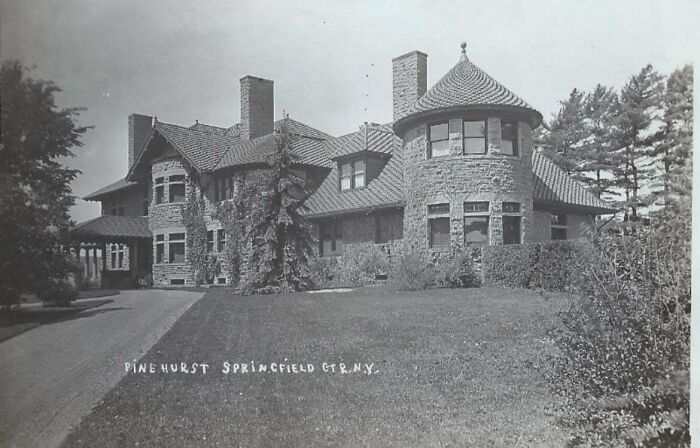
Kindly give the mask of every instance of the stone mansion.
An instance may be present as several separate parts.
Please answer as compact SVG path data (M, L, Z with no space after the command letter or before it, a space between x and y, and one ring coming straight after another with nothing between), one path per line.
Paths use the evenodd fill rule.
M407 245L420 250L437 252L468 245L516 244L561 239L587 238L594 232L595 216L616 211L570 177L532 144L531 131L542 123L542 114L468 60L463 43L461 56L455 66L428 90L427 81L427 55L418 50L393 58L393 121L389 123L363 123L356 132L336 137L290 118L289 125L294 138L291 150L299 156L297 170L313 188L305 213L316 230L319 256L339 256L348 245L371 242L387 250ZM213 211L216 203L234 198L242 182L252 181L266 170L266 155L275 150L275 132L273 81L252 76L240 78L240 122L228 128L196 123L187 127L163 122L146 115L134 114L128 117L128 171L123 178L84 197L102 203L102 216L74 226L73 237L93 248L93 272L97 274L97 247L103 250L101 277L103 284L150 274L156 286L192 285L192 271L186 260L185 231L180 210L190 187L203 194L208 212ZM228 238L221 225L207 214L207 246L210 253L222 253ZM224 270L214 283L223 284L229 282Z

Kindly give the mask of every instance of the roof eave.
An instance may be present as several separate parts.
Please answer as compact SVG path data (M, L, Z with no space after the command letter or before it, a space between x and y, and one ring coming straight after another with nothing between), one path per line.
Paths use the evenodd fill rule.
M553 200L545 200L535 199L533 202L535 207L539 206L543 208L564 209L575 211L583 214L600 215L604 215L615 214L621 210L611 207L590 206L579 204L573 204L561 201Z
M405 201L397 201L397 202L373 206L339 210L327 212L308 214L304 214L304 217L308 219L319 219L328 217L337 216L360 213L361 212L370 212L376 210L381 210L393 208L401 208L405 207Z

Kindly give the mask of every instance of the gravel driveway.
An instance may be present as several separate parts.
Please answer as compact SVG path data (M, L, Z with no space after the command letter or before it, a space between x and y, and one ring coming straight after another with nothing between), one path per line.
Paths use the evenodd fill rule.
M112 298L113 302L75 315L73 319L42 326L0 343L0 447L58 447L72 427L80 421L124 375L124 363L139 359L146 353L189 307L201 297L202 293L175 291L148 290L144 291L125 291Z

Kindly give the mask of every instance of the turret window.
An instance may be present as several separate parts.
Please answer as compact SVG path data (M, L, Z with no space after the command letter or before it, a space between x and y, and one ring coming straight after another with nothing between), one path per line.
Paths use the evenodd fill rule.
M501 121L501 153L505 155L517 156L519 152L518 130L518 126L516 122L509 122Z
M185 175L174 175L169 177L169 203L185 202Z
M490 218L489 211L489 201L480 201L478 202L464 202L464 241L466 245L488 245L489 222Z
M449 130L448 123L446 122L430 126L429 139L430 139L429 158L448 156L450 154L449 141Z
M485 119L480 121L464 121L463 125L464 153L467 154L485 154L487 146L487 139L486 137L487 127Z
M442 203L428 205L428 216L429 244L431 248L448 247L450 246L450 203Z

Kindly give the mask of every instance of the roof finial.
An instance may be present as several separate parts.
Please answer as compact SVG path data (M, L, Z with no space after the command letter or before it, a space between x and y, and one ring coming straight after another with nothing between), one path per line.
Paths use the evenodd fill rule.
M468 58L466 54L466 46L467 46L466 42L461 42L460 46L462 50L461 49L461 53L460 62L468 61Z

